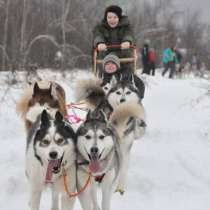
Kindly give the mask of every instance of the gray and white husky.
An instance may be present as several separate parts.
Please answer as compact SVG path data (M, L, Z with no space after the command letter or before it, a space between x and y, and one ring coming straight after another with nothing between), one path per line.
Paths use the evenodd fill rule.
M74 192L76 188L76 169L75 162L76 158L75 145L75 134L73 130L69 124L64 120L60 112L56 112L55 119L52 119L46 111L44 110L33 125L28 135L26 153L26 174L30 184L30 204L31 210L39 210L41 196L42 192L46 186L50 186L52 190L52 209L58 210L59 208L58 202L60 193L61 197L61 210L69 210L73 209L74 202L74 198L69 198L65 190L63 183L63 176L65 171L66 178L68 183L71 183L68 187L70 192Z
M105 113L109 123L111 123L114 128L117 132L120 138L120 149L122 156L122 164L119 182L116 190L122 194L125 190L125 185L129 162L130 153L132 145L134 140L142 137L145 131L146 126L145 119L145 113L144 108L141 102L141 98L139 96L134 84L132 82L122 81L115 84L111 89L107 95L106 95L101 87L95 83L86 81L83 84L77 87L77 95L78 99L86 100L91 107L91 109L95 108L95 112L101 111L101 110Z
M122 159L120 150L118 134L112 125L106 121L106 118L100 110L99 112L89 112L86 120L79 128L76 133L77 137L76 146L78 152L77 163L77 187L79 192L85 185L87 179L90 171L91 175L91 179L90 183L84 191L80 194L79 199L81 203L83 210L99 210L99 206L97 198L97 187L99 182L102 191L102 204L100 209L105 210L109 210L110 208L111 198L112 194L115 189L116 185L115 184L120 172L121 162Z

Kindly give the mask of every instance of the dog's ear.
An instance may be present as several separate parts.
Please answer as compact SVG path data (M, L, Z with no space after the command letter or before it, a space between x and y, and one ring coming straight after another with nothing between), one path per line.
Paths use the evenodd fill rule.
M35 97L40 91L40 89L37 82L36 81L33 88L33 92L32 97Z
M49 91L52 98L53 97L55 99L57 99L57 91L56 93L57 85L54 83L52 83L51 82Z
M86 116L86 121L88 121L92 119L93 118L92 113L92 112L93 111L89 110Z
M102 82L104 79L104 73L102 73L101 78Z
M63 120L63 116L58 110L55 115L55 118L56 122L62 122Z
M115 75L114 74L111 78L110 83L112 88L113 87L117 84L117 79Z
M98 118L100 121L107 122L107 118L105 113L101 110L98 112Z
M41 125L48 125L49 123L49 118L46 110L43 110L41 116Z
M139 123L137 124L141 127L147 127L147 125L145 121L141 119Z
M54 90L53 85L54 84L50 83L50 86L48 91L50 96L53 98L54 94Z
M134 80L134 76L135 75L131 74L131 79L130 79L133 85L135 84Z
M49 91L51 95L52 92L52 83L50 83Z
M134 74L131 74L131 82L134 88L137 89L135 82L135 78Z

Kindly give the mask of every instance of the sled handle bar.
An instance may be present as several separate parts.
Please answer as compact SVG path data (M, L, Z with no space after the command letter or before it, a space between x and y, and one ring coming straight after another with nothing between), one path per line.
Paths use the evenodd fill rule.
M121 49L121 45L120 44L116 44L114 45L106 45L107 49L117 48L123 50L132 49L136 49L136 46L132 45L130 45L130 47L125 49ZM94 50L98 51L98 47L97 46Z
M133 51L133 57L127 58L119 58L120 62L123 63L128 63L133 62L134 64L134 73L136 70L137 55L137 51L136 46L132 45L128 48L128 49L132 49ZM93 55L93 71L94 75L97 75L97 64L101 64L103 63L103 59L97 59L98 50L97 46L94 50ZM121 45L107 45L107 47L108 49L117 48L121 49L121 47ZM121 50L127 50L127 49L123 49Z
M135 58L131 57L129 58L119 58L120 63L128 63L136 61L135 60ZM103 63L103 59L97 59L96 62L98 64L102 64Z

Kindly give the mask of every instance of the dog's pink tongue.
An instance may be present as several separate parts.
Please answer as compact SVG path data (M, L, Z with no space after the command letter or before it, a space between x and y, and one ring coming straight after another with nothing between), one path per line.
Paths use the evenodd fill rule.
M52 183L52 180L53 168L58 166L59 162L59 160L49 160L48 162L47 173L46 171L45 183Z
M91 172L95 173L99 171L100 167L99 161L95 160L91 160L89 166L89 170L90 168Z

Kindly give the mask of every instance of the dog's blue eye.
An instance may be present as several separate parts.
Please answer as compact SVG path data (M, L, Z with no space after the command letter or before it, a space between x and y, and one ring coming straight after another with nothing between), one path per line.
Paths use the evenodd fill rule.
M40 144L42 146L48 146L50 143L50 141L46 139L45 139L41 141Z
M126 91L126 95L132 94L131 93L129 90L127 93Z
M101 140L103 140L105 136L104 135L100 135L99 138Z
M84 136L87 138L85 139L89 139L87 140L91 139L91 136L89 135Z

